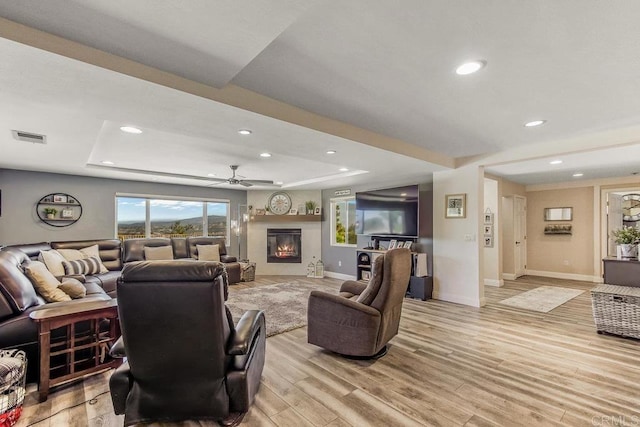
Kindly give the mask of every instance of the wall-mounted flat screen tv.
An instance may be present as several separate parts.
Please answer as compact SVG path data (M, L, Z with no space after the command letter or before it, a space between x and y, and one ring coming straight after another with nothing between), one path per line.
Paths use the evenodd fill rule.
M364 235L397 236L418 237L418 197L419 193L417 185L407 186L356 193L356 233Z

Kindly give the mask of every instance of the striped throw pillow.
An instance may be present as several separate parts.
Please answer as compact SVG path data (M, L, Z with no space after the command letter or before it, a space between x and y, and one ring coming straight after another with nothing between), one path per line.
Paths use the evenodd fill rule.
M63 262L63 265L66 275L79 275L77 274L87 275L98 274L100 270L101 263L99 259L95 257L91 257L72 261L67 261Z

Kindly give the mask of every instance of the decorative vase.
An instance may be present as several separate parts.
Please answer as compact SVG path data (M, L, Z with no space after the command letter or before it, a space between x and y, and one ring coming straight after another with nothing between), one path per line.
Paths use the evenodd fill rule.
M638 256L637 245L635 244L620 244L619 246L621 250L621 256L624 258L634 258Z

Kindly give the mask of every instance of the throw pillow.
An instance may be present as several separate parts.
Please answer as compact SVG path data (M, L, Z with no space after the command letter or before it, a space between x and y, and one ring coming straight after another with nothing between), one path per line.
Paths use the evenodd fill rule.
M58 289L60 289L72 298L75 299L82 298L86 296L87 291L85 287L79 280L72 278L63 278L62 282Z
M380 289L382 283L383 275L384 255L379 255L374 261L372 267L371 278L366 288L355 301L367 305L371 305L378 293Z
M170 246L149 247L145 246L144 249L145 260L174 260L172 247Z
M54 276L59 277L65 274L64 268L62 264L66 260L58 251L54 250L48 250L46 251L40 251L40 254L38 256L38 261L43 262L47 268Z
M219 244L213 245L196 245L198 258L196 259L203 261L220 261Z
M58 288L60 283L47 268L44 263L37 261L30 262L24 267L25 273L32 283L37 293L41 295L47 302L51 302L70 301L71 299L67 294Z
M107 273L108 269L102 264L99 253L99 248L97 244L88 247L77 250L75 249L58 249L57 251L68 261L75 261L92 257L97 258L100 262L100 269L99 273Z
M66 275L87 275L98 274L100 271L100 266L101 264L98 258L92 257L90 258L86 258L73 261L67 261L63 262L63 265Z

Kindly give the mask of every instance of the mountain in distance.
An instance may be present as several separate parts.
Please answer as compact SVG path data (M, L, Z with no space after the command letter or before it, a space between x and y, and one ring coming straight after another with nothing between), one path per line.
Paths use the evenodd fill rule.
M175 224L175 222L179 222L182 225L191 225L198 226L202 224L202 216L184 219L159 220L153 220L151 221L154 226L163 227L169 227ZM134 220L132 221L119 221L118 224L123 225L134 227L144 227L145 221ZM208 215L208 224L223 222L227 220L226 216L216 215Z

